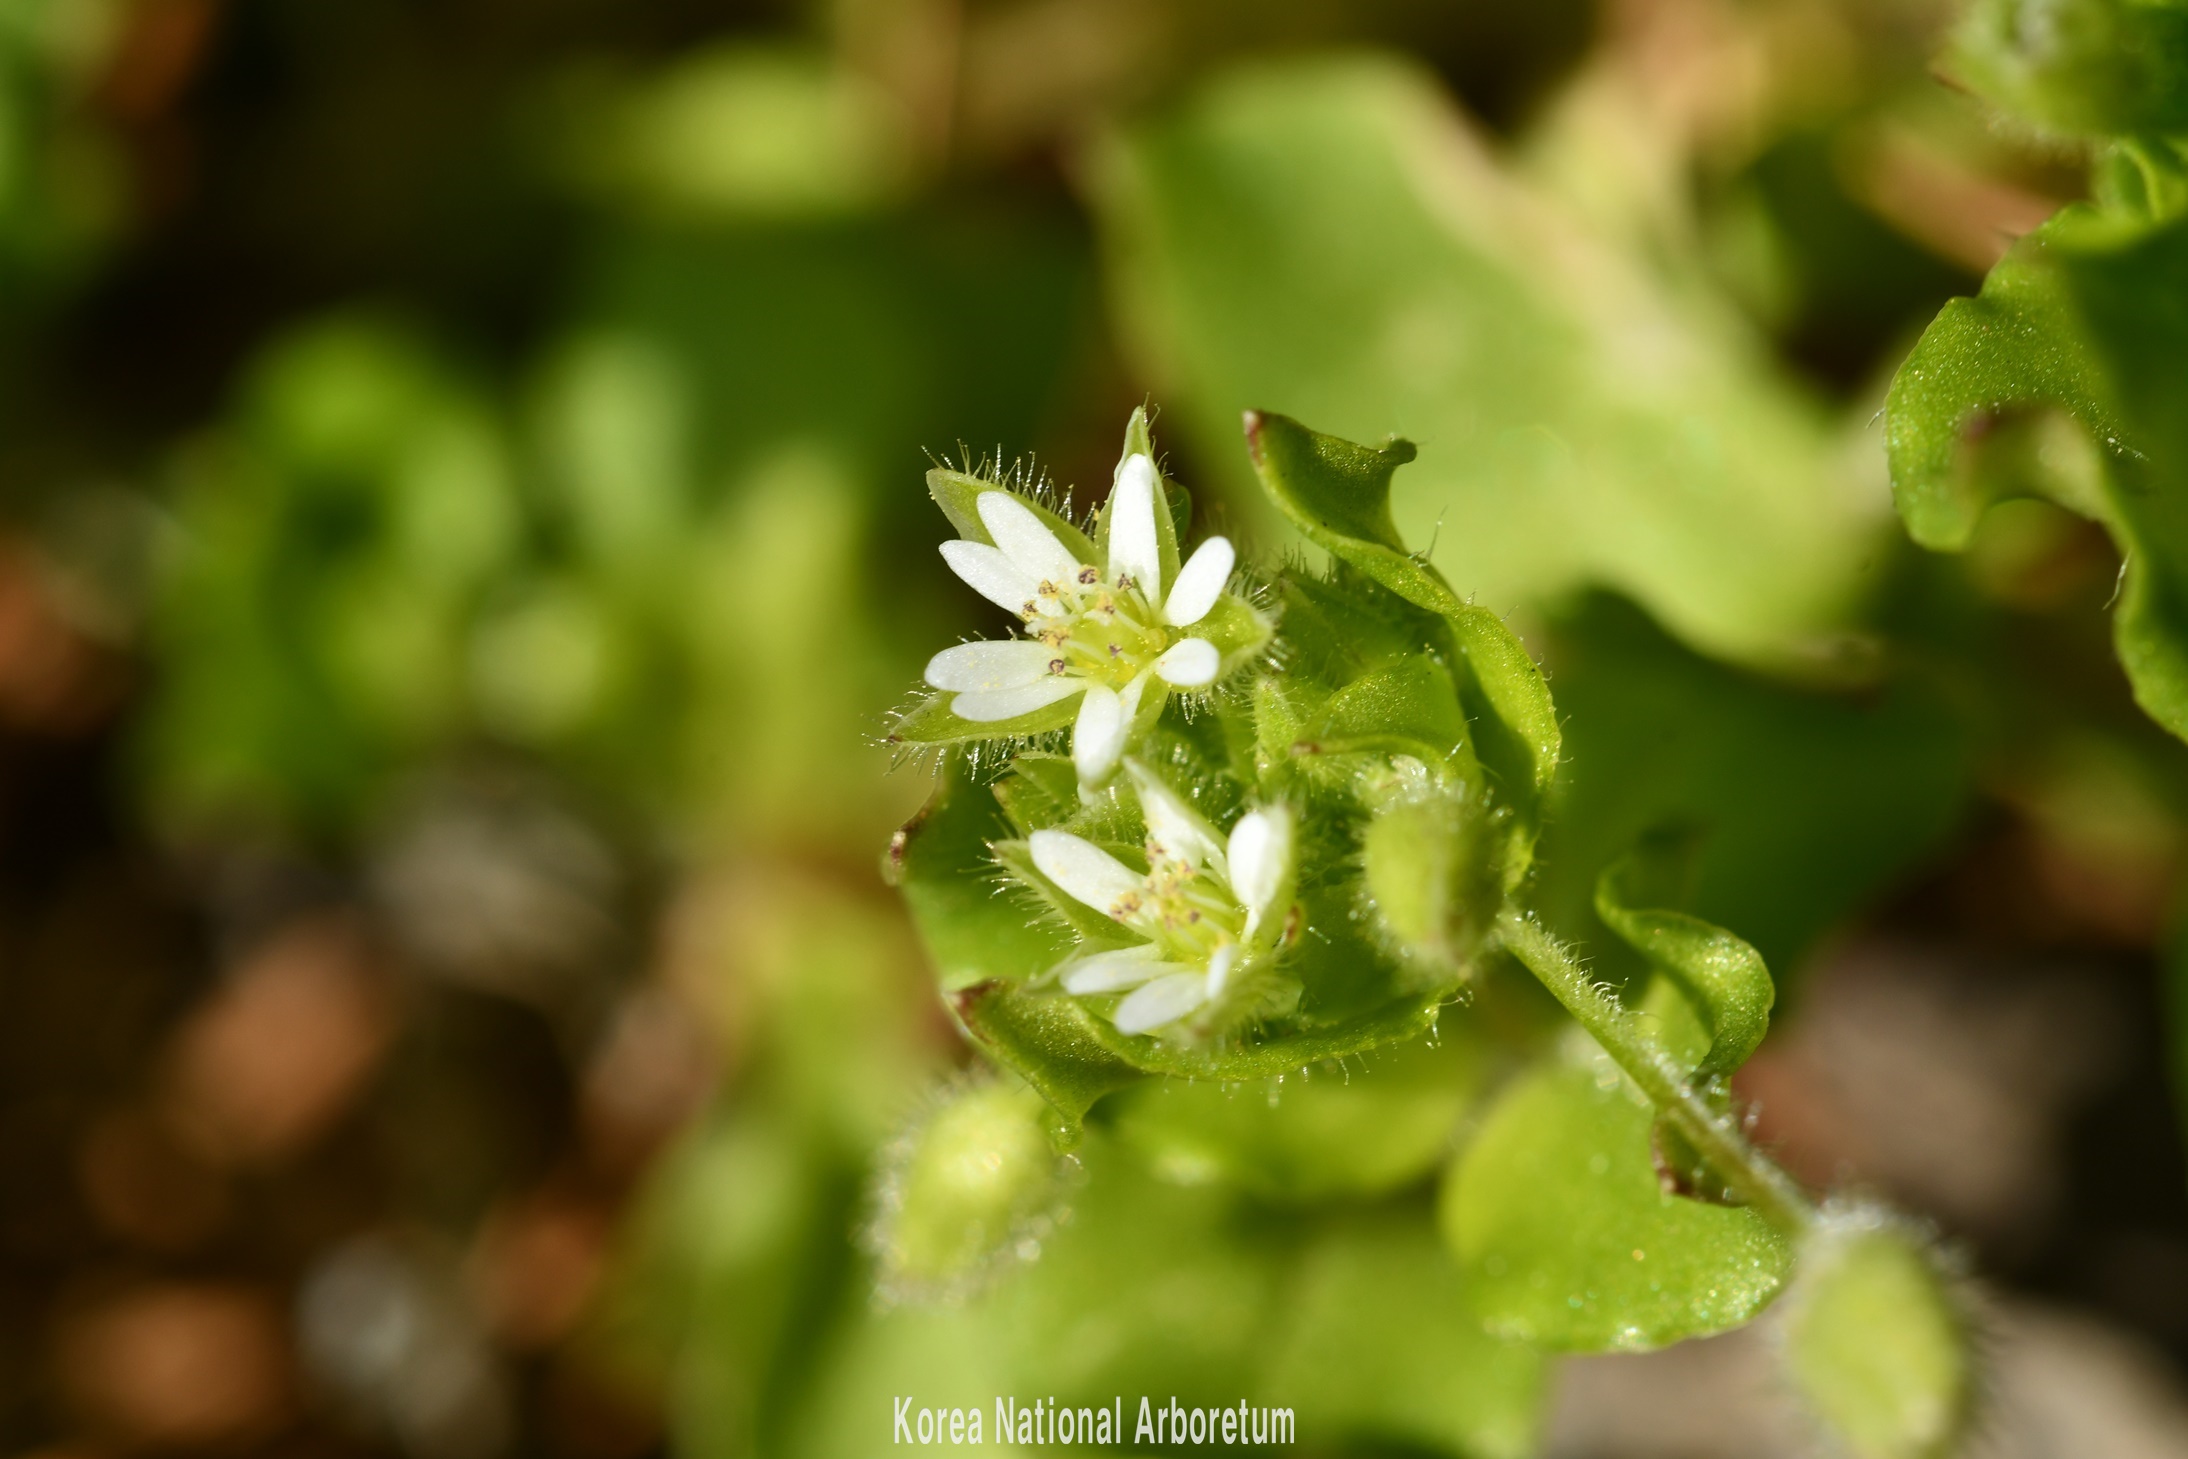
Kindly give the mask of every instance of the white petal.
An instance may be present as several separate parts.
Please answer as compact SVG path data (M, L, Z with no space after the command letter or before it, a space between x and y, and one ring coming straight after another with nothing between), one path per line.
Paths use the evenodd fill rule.
M1227 943L1218 947L1210 956L1206 977L1206 997L1209 1002L1221 997L1227 985L1229 975L1239 959L1241 950L1236 944Z
M968 642L945 649L931 659L925 671L926 682L936 688L963 691L987 691L1020 688L1034 683L1050 675L1056 652L1042 643L1024 640Z
M1129 1034L1144 1033L1174 1022L1202 1006L1208 999L1207 978L1197 971L1165 976L1145 984L1122 1001L1113 1014L1113 1022L1120 1031Z
M1279 806L1254 810L1241 817L1230 834L1228 848L1229 878L1233 892L1248 913L1249 930L1270 912L1291 877L1293 857L1293 825L1290 813Z
M1184 564L1163 608L1164 620L1175 626L1184 627L1198 622L1212 609L1229 577L1235 562L1235 551L1226 538L1218 536L1206 540Z
M1007 720L1044 708L1084 689L1088 681L1076 677L1051 675L1023 687L958 693L950 708L960 718L971 722L986 723Z
M1152 671L1152 666L1140 672L1119 694L1129 737L1130 727L1138 714L1148 678Z
M1028 839L1035 866L1068 895L1114 918L1121 903L1137 900L1144 887L1143 879L1100 848L1070 833L1052 830L1038 830Z
M1215 831L1170 786L1137 760L1128 763L1146 825L1148 844L1174 859L1183 861L1197 869L1212 859L1222 862L1222 847Z
M1020 570L1036 579L1063 586L1076 578L1080 565L1047 525L1032 510L1006 491L991 491L980 494L976 502L978 513L1001 552Z
M1220 667L1220 654L1210 641L1197 637L1182 640L1163 653L1153 664L1154 671L1173 687L1194 688L1205 686L1214 680Z
M1105 685L1091 684L1082 703L1073 734L1072 751L1079 780L1083 786L1098 787L1107 781L1118 765L1127 741L1129 721L1119 693Z
M1149 457L1135 453L1120 466L1108 507L1108 580L1113 584L1120 574L1131 576L1151 603L1161 602L1160 558L1155 518L1157 477Z
M1129 948L1095 954L1068 964L1061 971L1062 986L1070 993L1083 995L1111 992L1138 986L1155 977L1190 970L1181 965L1164 961L1159 950L1151 944L1140 944Z
M1015 614L1023 614L1031 604L1057 612L1054 605L1037 605L1039 581L1013 564L999 549L987 544L958 539L943 543L940 549L945 561L956 574L985 598Z

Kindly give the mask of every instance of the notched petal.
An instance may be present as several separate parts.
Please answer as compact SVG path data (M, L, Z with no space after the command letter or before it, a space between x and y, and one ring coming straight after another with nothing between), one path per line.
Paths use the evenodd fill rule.
M1049 676L1054 652L1042 643L1020 640L966 642L946 649L932 657L925 671L926 682L936 688L961 691L993 691L1022 688Z
M1183 565L1163 607L1163 617L1172 626L1187 627L1197 623L1208 614L1221 594L1235 564L1235 549L1225 537L1213 537L1203 543Z
M1055 830L1038 830L1027 840L1036 868L1072 898L1115 918L1119 908L1136 902L1143 888L1142 878L1106 852L1078 836Z
M1012 688L959 693L949 707L958 717L969 722L986 723L1007 720L1042 709L1084 689L1087 681L1066 676L1047 676L1034 683Z
M1189 804L1148 767L1136 760L1127 763L1136 790L1151 847L1159 846L1164 854L1198 868L1212 861L1220 866L1223 859L1222 844L1216 832Z
M1182 640L1163 653L1154 663L1154 671L1167 683L1178 688L1200 688L1212 683L1220 670L1221 657L1214 645L1205 639L1195 637Z
M1189 970L1177 964L1164 961L1158 949L1150 943L1133 947L1094 954L1065 965L1060 971L1060 981L1066 991L1075 995L1090 995L1121 991L1139 986L1154 978Z
M1252 810L1240 818L1230 834L1228 850L1230 880L1233 892L1248 914L1249 934L1275 907L1292 878L1294 830L1290 814L1280 806Z
M1130 718L1120 695L1105 685L1093 684L1088 688L1074 730L1072 749L1075 768L1082 785L1098 787L1110 778L1122 757L1128 735Z
M965 582L989 601L1015 614L1021 614L1038 599L1039 580L1021 569L995 546L961 539L941 543L940 551L948 566Z
M1036 580L1060 585L1075 579L1080 565L1041 519L1008 492L999 490L981 493L976 504L982 523L1011 563Z
M1207 977L1197 972L1186 972L1161 977L1146 984L1125 998L1114 1011L1113 1022L1120 1031L1129 1034L1147 1033L1173 1023L1197 1010L1208 1001Z
M1129 575L1151 603L1160 603L1162 590L1160 549L1155 517L1157 480L1153 464L1146 455L1134 454L1120 468L1109 504L1107 576L1112 583L1121 575Z

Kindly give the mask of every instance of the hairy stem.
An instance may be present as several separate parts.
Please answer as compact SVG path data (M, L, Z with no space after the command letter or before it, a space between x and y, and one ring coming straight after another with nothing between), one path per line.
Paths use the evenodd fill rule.
M1567 1009L1729 1187L1773 1225L1795 1237L1807 1231L1817 1218L1816 1209L1792 1178L1748 1143L1734 1120L1716 1109L1689 1084L1686 1074L1645 1030L1638 1015L1596 985L1570 953L1535 920L1508 910L1498 918L1499 939Z

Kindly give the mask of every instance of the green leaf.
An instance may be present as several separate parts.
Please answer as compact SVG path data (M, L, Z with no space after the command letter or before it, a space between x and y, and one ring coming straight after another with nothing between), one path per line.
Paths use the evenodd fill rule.
M1504 1092L1449 1175L1442 1195L1442 1223L1479 1312L1493 1333L1563 1351L1643 1350L1737 1326L1754 1316L1779 1291L1793 1260L1788 1242L1751 1209L1702 1204L1664 1193L1650 1157L1651 1110L1603 1058L1589 1064L1550 1061L1518 1079Z
M1682 910L1741 933L1782 980L1798 971L1807 952L1826 931L1870 903L1944 844L1969 800L1974 752L1969 727L1933 675L1897 674L1861 697L1800 689L1704 659L1678 644L1628 603L1599 596L1553 627L1548 642L1569 753L1542 846L1534 898L1549 925L1577 930L1590 926L1596 875L1658 825L1680 825L1702 832Z
M1776 371L1767 344L1699 293L1674 296L1653 263L1630 256L1500 169L1427 74L1390 59L1348 57L1244 66L1200 88L1182 107L1122 135L1095 156L1093 195L1116 295L1144 369L1162 382L1200 459L1222 466L1242 407L1281 411L1357 441L1400 434L1423 444L1390 509L1394 537L1372 511L1343 517L1357 540L1427 544L1448 578L1498 616L1596 583L1631 592L1685 640L1715 654L1770 661L1842 628L1874 569L1881 516L1847 480L1833 422Z
M1402 754L1413 756L1432 768L1455 771L1455 778L1468 779L1473 763L1466 720L1447 670L1430 655L1416 654L1354 680L1328 699L1303 739L1292 746L1292 753L1301 755Z
M947 468L931 468L926 478L929 491L961 538L993 546L993 540L978 515L977 498L987 492L1004 491L1029 509L1053 531L1066 549L1082 564L1098 564L1106 560L1096 553L1095 543L1075 524L1033 495L1005 487L992 480Z
M1787 1368L1807 1403L1857 1459L1936 1459L1954 1452L1968 1420L1974 1380L1970 1333L1929 1253L1908 1232L1883 1225L1825 1226L1803 1251L1801 1277L1788 1299L1783 1352Z
M944 765L926 807L893 837L883 867L885 879L900 889L944 991L954 991L992 982L1022 982L1055 967L1074 944L1062 923L1030 914L1029 901L1007 892L989 843L1012 834L990 790L976 782L963 757L953 757Z
M1081 1155L1087 1176L1069 1221L1043 1242L1040 1258L984 1301L990 1321L1010 1335L1017 1389L995 1390L1102 1403L1123 1395L1128 1433L1139 1395L1219 1406L1253 1391L1281 1294L1287 1233L1273 1222L1255 1220L1234 1193L1219 1187L1179 1187L1155 1179L1114 1143L1091 1135Z
M1273 636L1273 627L1268 618L1242 597L1226 592L1200 621L1191 627L1191 634L1210 640L1221 656L1218 678L1225 677L1264 652Z
M1478 753L1518 806L1527 811L1554 779L1561 736L1555 710L1540 670L1496 614L1461 600L1433 567L1405 552L1389 511L1391 474L1415 456L1411 444L1396 440L1377 450L1315 432L1284 416L1250 411L1246 422L1249 451L1265 492L1312 542L1402 599L1447 621L1467 671L1460 698L1475 728Z
M1070 997L1026 992L999 980L956 988L948 995L947 1004L968 1037L982 1051L1026 1080L1059 1113L1063 1138L1073 1141L1088 1110L1104 1095L1140 1080L1143 1072L1114 1049L1108 1026Z
M931 747L956 746L1005 739L1024 739L1069 727L1079 709L1076 696L1006 721L966 721L949 707L956 694L945 691L927 694L889 724L884 743Z
M1744 1063L1766 1033L1776 986L1756 949L1735 935L1687 913L1637 904L1649 894L1642 885L1653 870L1648 861L1681 853L1659 837L1604 870L1597 883L1594 906L1600 919L1688 996L1707 1028L1710 1042L1693 1075L1704 1083L1732 1073Z
M1118 1095L1103 1111L1118 1139L1141 1155L1160 1177L1183 1184L1224 1183L1271 1200L1302 1202L1387 1194L1421 1180L1447 1157L1458 1122L1472 1102L1486 1071L1487 1048L1456 1017L1445 1021L1447 1036L1435 1043L1420 1039L1349 1061L1342 1071L1281 1075L1241 1084L1170 1078L1146 1081Z
M1277 584L1289 680L1308 679L1336 687L1377 668L1417 653L1434 639L1434 618L1346 566L1340 558L1326 577L1297 568L1283 573Z
M2188 416L2178 406L2188 391L2188 217L2153 225L2129 210L2076 205L2021 240L1987 277L1979 297L1953 300L1928 328L1894 380L1887 405L1887 440L1895 500L1910 533L1925 546L1949 551L1965 547L1985 509L2003 495L2043 495L2106 526L2125 561L2113 627L2116 650L2142 709L2173 734L2188 738ZM2028 432L2049 434L2029 450Z
M1537 1452L1547 1366L1537 1350L1487 1335L1472 1312L1462 1278L1427 1223L1410 1211L1385 1210L1348 1219L1318 1233L1296 1260L1296 1283L1265 1381L1264 1401L1297 1406L1303 1431L1476 1459L1522 1459Z
M1009 770L994 783L993 792L1017 837L1029 836L1035 830L1059 826L1081 814L1076 767L1067 755L1027 751L1014 755Z
M1976 0L1956 26L1942 67L1954 80L2008 112L2054 134L2093 137L2188 133L2188 7L2157 0Z
M1151 1037L1122 1034L1106 1021L1087 1016L1092 1039L1118 1059L1147 1072L1226 1082L1240 1082L1291 1073L1326 1060L1337 1060L1420 1037L1436 1026L1441 997L1415 996L1388 1000L1315 1028L1288 1028L1280 1025L1251 1040L1223 1046L1196 1048Z

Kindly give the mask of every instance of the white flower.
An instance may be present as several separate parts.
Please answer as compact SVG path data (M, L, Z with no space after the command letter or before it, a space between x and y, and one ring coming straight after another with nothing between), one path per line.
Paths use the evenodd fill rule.
M1157 523L1158 475L1146 454L1133 453L1118 468L1108 509L1107 562L1081 563L1034 511L1001 487L978 494L975 510L994 544L960 539L940 548L947 564L977 592L1022 617L1030 637L959 645L935 655L924 673L930 686L955 693L950 708L961 719L980 723L1010 720L1083 693L1073 732L1073 755L1083 785L1105 783L1120 762L1148 688L1203 689L1218 677L1223 655L1210 639L1184 632L1205 619L1220 599L1236 559L1232 545L1223 537L1210 538L1183 564L1165 595Z
M1144 940L1135 945L1083 955L1057 971L1064 989L1078 996L1130 991L1110 1015L1118 1028L1129 1035L1164 1030L1220 1003L1276 949L1292 884L1294 823L1281 805L1245 812L1225 839L1142 763L1127 760L1146 822L1149 871L1143 876L1079 836L1056 830L1035 831L1029 842L1036 869L1069 896L1107 915Z

